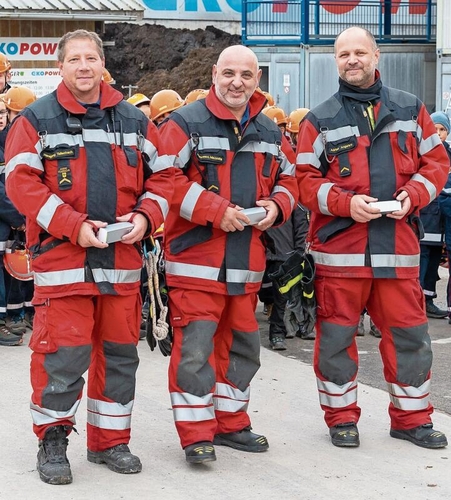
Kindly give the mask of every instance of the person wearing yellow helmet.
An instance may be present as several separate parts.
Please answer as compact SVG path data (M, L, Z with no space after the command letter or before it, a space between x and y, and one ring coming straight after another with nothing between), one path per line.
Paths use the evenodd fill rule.
M141 110L146 116L149 120L150 118L151 113L150 106L150 99L145 95L141 93L136 93L129 97L126 101L130 103Z

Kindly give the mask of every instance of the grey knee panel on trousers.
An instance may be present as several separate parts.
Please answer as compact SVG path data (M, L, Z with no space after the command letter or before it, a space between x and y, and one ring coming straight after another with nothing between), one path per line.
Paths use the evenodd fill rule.
M253 377L260 367L260 336L258 331L252 332L242 332L233 330L233 342L230 350L229 361L229 366L226 375L227 379L238 387L242 392L246 389Z
M404 384L415 387L419 387L427 380L432 364L432 354L431 341L428 332L428 325L426 323L415 327L405 328L390 328L396 352L397 366L397 381Z
M217 328L217 323L210 321L194 321L182 328L182 340L181 357L177 372L177 385L184 391L197 396L203 396L211 391L214 386L216 381L215 373L208 360L213 350L213 337Z
M67 411L75 404L84 385L84 380L82 376L88 368L90 363L91 349L90 345L73 347L59 347L55 353L49 353L45 355L44 367L48 377L48 382L42 394L42 403L43 407L56 411Z
M103 347L105 359L105 383L104 396L124 405L128 404L134 398L135 392L135 379L136 373L139 363L137 348L134 344L121 344L113 342L104 342Z
M343 385L351 380L356 375L358 368L357 363L348 355L347 348L353 343L357 326L345 326L323 321L321 324L321 333L319 337L319 351L318 368L325 379L339 385Z

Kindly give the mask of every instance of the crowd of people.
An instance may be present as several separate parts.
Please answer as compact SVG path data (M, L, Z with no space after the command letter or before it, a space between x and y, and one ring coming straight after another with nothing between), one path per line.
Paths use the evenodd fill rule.
M390 435L428 449L447 446L447 436L433 428L429 398L432 358L427 317L451 317L451 278L448 287L448 311L440 310L433 302L445 234L451 234L451 180L448 142L449 117L440 111L431 116L416 96L383 85L377 66L381 54L372 34L361 27L349 27L336 37L334 52L339 78L339 91L314 109L298 108L287 114L260 85L261 70L256 55L248 48L237 44L222 51L212 69L212 88L192 90L185 98L168 88L150 97L138 92L125 100L106 69L102 42L96 33L80 29L64 35L58 43L57 58L62 81L55 91L36 100L24 87L9 87L10 61L0 59L4 89L0 99L0 152L3 156L0 250L13 252L24 240L33 264L32 278L0 280L0 346L21 345L26 327L31 327L31 413L38 444L37 469L43 483L68 485L74 479L66 451L82 395L87 369L87 460L127 475L142 471L141 460L128 448L139 358L137 348L150 308L144 288L143 243L162 230L171 335L168 387L176 429L187 463L201 464L216 460L215 446L227 446L240 451L257 453L269 450L268 438L253 431L249 413L250 385L260 366L260 336L255 313L259 296L267 308L270 346L275 350L287 349L286 339L295 336L314 341L314 367L320 403L333 446L359 447L357 386L358 360L356 337L364 334L363 315L370 315L370 333L381 340L379 345L389 392ZM315 264L316 325L303 331L283 292L271 279L295 252L312 256ZM114 223L128 223L129 232L110 245L97 237ZM397 200L400 207L383 213L377 203ZM252 221L246 209L253 209L261 217ZM438 232L429 229L427 218L434 219Z

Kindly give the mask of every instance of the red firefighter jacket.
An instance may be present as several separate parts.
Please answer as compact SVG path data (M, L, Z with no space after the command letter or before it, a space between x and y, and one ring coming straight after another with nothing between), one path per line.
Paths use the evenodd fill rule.
M367 134L358 119L367 115L362 103L350 102L349 98L338 93L311 111L301 125L297 150L297 172L301 202L312 211L309 235L310 249L316 263L317 274L324 276L392 278L415 278L419 272L419 239L421 234L418 212L439 194L447 178L448 159L425 106L414 96L405 92L382 86L379 99L374 107L375 124L372 134ZM375 197L380 201L393 200L401 190L407 191L412 204L411 214L399 221L383 216L368 223L357 223L350 217L350 201L353 194L364 194Z
M290 147L277 125L260 112L265 103L265 97L255 92L249 102L249 119L246 125L242 128L230 111L216 98L214 85L205 100L196 101L173 112L160 129L160 150L162 157L183 171L183 179L177 183L173 201L165 225L165 248L167 281L169 285L233 295L258 291L265 267L265 246L262 241L262 232L250 226L241 231L227 233L220 229L220 222L227 207L237 205L246 208L255 207L257 200L272 199L280 208L279 224L288 220L297 200L297 186L294 174L294 164L287 160Z
M74 97L62 82L56 91L43 97L23 110L22 114L15 120L8 135L6 146L6 182L7 194L18 209L27 218L27 244L32 254L36 297L57 297L69 294L134 293L139 288L142 258L140 245L110 244L107 249L83 248L76 243L82 222L88 218L109 223L117 222L115 217L134 211L142 213L149 220L149 230L156 230L163 221L172 196L176 170L172 168L155 171L150 177L145 172L154 165L157 156L158 132L155 126L136 108L123 100L122 94L106 84L102 83L100 105L85 108Z

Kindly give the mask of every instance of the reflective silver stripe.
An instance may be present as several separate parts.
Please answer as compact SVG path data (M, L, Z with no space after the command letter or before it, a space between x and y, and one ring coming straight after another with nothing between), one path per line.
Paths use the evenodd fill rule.
M216 281L218 280L220 268L211 267L198 265L179 263L178 262L166 261L165 268L167 273L177 276L182 276L205 279Z
M218 397L214 397L214 409L217 410L226 412L235 413L239 411L247 411L248 407L248 402L241 401Z
M75 416L81 400L77 400L74 404L69 410L63 411L56 411L41 407L31 402L30 403L30 410L33 422L36 425L43 425L57 423L63 420L68 420L75 425L76 421Z
M187 393L183 393L171 392L170 395L173 411L174 421L203 421L210 420L215 418L213 402L213 394L210 393L203 396L197 396Z
M176 157L175 155L162 155L157 157L155 161L151 167L152 171L156 172L161 171L167 168L174 166Z
M167 215L169 210L169 206L167 200L164 198L160 196L150 192L146 192L141 196L139 197L138 201L141 201L145 199L149 199L153 200L157 202L159 206L164 218L166 218Z
M441 234L431 233L425 233L424 236L420 241L437 242L439 243L442 242L442 236Z
M47 200L45 204L41 208L37 216L36 221L41 227L47 231L49 226L56 211L58 207L64 203L56 194L52 194Z
M436 198L437 194L436 188L434 184L433 184L423 176L421 174L417 173L411 177L411 181L412 180L422 183L426 188L429 193L430 198L429 202L430 202Z
M321 164L318 157L317 157L315 153L300 153L297 155L296 162L298 164L305 164L310 165L319 169L321 166Z
M45 139L46 146L52 148L60 144L75 145L83 146L83 142L81 134L72 134L59 133L55 134L46 134ZM40 153L42 150L42 146L39 140L36 146L37 151Z
M192 220L192 215L196 204L203 191L206 190L202 186L194 182L193 182L190 187L188 191L185 195L180 208L180 216L190 221Z
M0 175L4 173L5 173L6 167L6 166L7 165L4 164L0 165Z
M449 194L451 194L451 188L444 188L442 191L442 193Z
M0 251L5 251L6 249L6 241L0 241Z
M117 430L122 430L129 429L131 424L131 414L134 401L131 401L125 405L115 402L107 402L88 398L87 403L87 422L96 427L104 429Z
M387 383L389 393L396 397L401 397L420 398L425 396L429 394L431 386L431 379L427 379L420 387L406 386L400 386L399 384L391 383Z
M318 191L317 196L318 205L321 213L325 214L326 215L332 215L328 209L327 202L328 195L330 190L331 190L334 185L334 183L326 183L322 184Z
M288 196L290 203L291 208L293 208L296 201L290 191L285 188L285 187L280 185L276 185L272 191L271 195L275 195L277 193L284 193Z
M80 283L85 281L85 277L84 268L79 268L79 269L56 271L41 273L34 273L34 281L35 285L42 286L54 286L71 284L76 283Z
M263 278L264 272L256 272L248 270L226 269L226 278L227 282L232 283L256 283L260 282Z
M95 282L101 282L105 281L111 283L135 283L140 281L141 275L141 269L130 270L104 269L98 268L92 270L93 275Z
M372 267L414 267L419 266L420 258L419 254L411 255L402 255L384 254L379 255L370 255Z
M418 128L417 123L410 119L408 120L397 120L388 124L382 129L381 133L400 132L398 131L411 132L417 132Z
M296 166L294 163L290 163L286 157L282 155L282 161L280 165L281 171L283 174L291 176L295 176Z
M356 379L340 386L329 381L323 381L317 378L317 388L318 386L320 404L334 408L342 408L357 402L357 384Z
M365 254L329 254L321 252L315 251L311 251L311 253L314 258L315 263L323 265L332 266L342 266L363 267L365 264Z
M191 153L194 147L194 142L193 144L192 140L188 140L183 147L179 152L174 158L174 166L178 167L179 168L184 168L187 163L190 159L191 155Z
M429 394L431 381L427 380L419 388L410 386L405 387L392 383L387 384L390 398L390 400L395 407L405 411L411 411L427 409L429 404Z
M434 134L429 137L420 141L419 149L420 155L424 155L426 154L433 149L438 145L441 143L440 136L439 138L438 134Z
M90 142L114 144L118 144L118 140L119 136L118 134L115 141L114 133L109 133L103 130L99 129L82 129L82 136L84 142Z
M336 128L337 129L327 130L326 133L327 142L340 140L352 136L360 137L360 132L357 126L353 127L349 125L344 126Z
M250 397L250 387L248 386L244 392L227 384L217 382L214 395L214 408L217 410L234 413L240 411L246 411L247 409Z
M215 136L199 136L199 143L197 147L199 150L205 149L215 149L230 150L230 143L228 138ZM193 150L196 147L195 142L191 138L191 146Z
M7 179L9 175L13 172L17 165L21 165L24 164L32 168L34 168L42 172L44 171L44 167L38 154L30 153L19 153L19 154L10 159L10 161L6 164L5 171L5 178Z
M269 153L275 156L279 156L279 149L277 145L273 143L261 142L253 142L245 145L244 147L240 148L239 152L267 153Z

